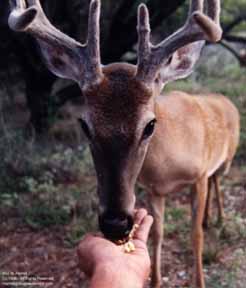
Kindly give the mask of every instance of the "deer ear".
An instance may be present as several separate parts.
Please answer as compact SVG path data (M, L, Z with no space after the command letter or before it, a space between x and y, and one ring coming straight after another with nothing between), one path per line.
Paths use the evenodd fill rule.
M203 48L205 41L199 41L185 46L179 49L172 54L168 60L163 66L159 72L158 79L159 77L159 81L160 82L164 85L169 82L179 79L185 78L189 76L193 71L193 69L196 63L200 56L202 48Z
M48 45L50 44L43 41L39 40L38 41L43 59L47 67L52 73L61 78L63 78L70 79L79 83L80 81L79 77L80 75L79 66L80 68L80 58L78 54L79 53L70 53L69 49L64 45L62 45L54 47L53 45ZM79 49L78 46L77 49Z

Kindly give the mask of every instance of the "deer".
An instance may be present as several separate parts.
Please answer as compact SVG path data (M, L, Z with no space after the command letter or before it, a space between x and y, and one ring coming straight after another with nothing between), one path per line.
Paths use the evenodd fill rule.
M223 204L224 200L224 196L220 188L220 186L221 176L225 176L229 173L229 169L228 172L224 170L220 171L216 173L208 179L208 187L206 204L204 213L203 226L204 229L208 229L211 219L213 198L212 189L214 185L216 205L218 212L217 220L217 224L221 226L223 224L225 216L224 208Z
M189 95L180 91L174 91L169 94L162 94L163 88L168 82L187 77L192 73L206 40L215 43L221 39L222 31L220 24L220 0L206 0L207 12L204 12L204 0L191 0L188 17L183 27L155 46L150 41L149 13L146 5L142 4L138 7L138 61L136 65L121 62L102 65L100 55L100 10L101 4L99 0L92 0L89 13L87 42L82 44L59 31L49 22L38 0L16 0L12 7L8 22L13 31L29 33L36 39L47 67L58 77L72 80L78 83L84 102L79 119L81 127L88 140L97 176L97 191L99 200L98 217L99 227L107 239L115 240L128 236L132 228L136 197L134 192L137 181L145 187L152 207L154 222L152 229L153 249L152 285L156 288L161 286L161 248L163 236L163 218L166 197L172 193L176 193L187 186L191 186L191 237L193 253L193 286L201 288L205 287L202 258L204 237L202 225L208 194L208 183L222 167L229 167L235 153L238 142L239 126L239 115L235 106L225 96L212 94L204 95Z

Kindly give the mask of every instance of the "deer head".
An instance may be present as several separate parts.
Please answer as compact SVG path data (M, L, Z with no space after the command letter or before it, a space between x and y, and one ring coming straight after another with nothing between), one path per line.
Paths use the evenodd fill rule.
M88 139L97 174L98 186L98 193L100 201L99 225L103 233L109 238L118 239L127 235L133 226L132 216L135 204L134 187L156 124L155 107L155 98L167 82L188 76L191 72L199 56L205 41L217 42L221 37L222 32L219 24L220 0L207 0L208 12L206 16L203 12L203 0L191 0L189 18L183 27L158 45L154 47L150 42L150 32L148 11L146 6L142 4L138 10L138 62L137 66L121 63L117 63L106 66L101 66L99 42L99 26L100 0L91 0L88 28L88 39L86 44L82 45L53 27L46 17L38 0L16 0L9 18L9 26L16 31L23 31L31 34L36 38L48 68L57 76L74 80L80 85L84 99L84 106L79 119L82 128Z

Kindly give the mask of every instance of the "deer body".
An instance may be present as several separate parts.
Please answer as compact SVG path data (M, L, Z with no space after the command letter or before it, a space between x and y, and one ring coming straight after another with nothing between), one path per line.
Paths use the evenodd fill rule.
M152 283L154 287L159 287L161 282L161 246L163 235L163 222L164 216L165 198L170 193L180 192L186 185L192 185L194 190L199 193L201 197L196 197L196 204L193 205L193 214L198 216L193 220L192 231L192 241L198 251L195 257L197 281L194 287L204 287L202 265L202 244L203 232L201 226L203 221L206 199L208 191L208 181L210 177L213 177L222 166L228 169L235 154L239 139L239 116L238 111L234 105L226 98L220 95L206 95L194 96L181 92L173 92L168 95L161 95L156 103L156 107L157 123L155 133L150 143L139 177L139 182L145 187L148 192L155 222L153 226L153 245L154 255L153 260ZM191 196L195 197L194 191ZM203 185L199 184L202 180Z
M204 174L210 177L223 165L231 162L235 153L238 144L239 132L239 117L238 112L234 105L226 98L220 95L207 95L193 96L179 91L175 91L167 95L161 95L156 103L155 113L157 121L155 133L150 143L139 178L140 182L148 187L154 185L156 188L160 182L161 190L165 182L165 194L176 190L182 185L195 183L193 182Z
M88 139L97 175L99 203L99 227L106 237L112 240L117 240L128 236L133 226L133 217L135 202L134 188L137 178L147 187L153 209L154 222L153 237L154 241L153 282L155 287L160 287L160 261L161 243L163 231L162 226L165 195L179 190L188 184L192 185L192 243L194 258L194 286L201 288L205 288L202 266L203 233L202 226L208 191L208 182L224 162L229 166L236 149L238 134L238 114L232 104L222 96L190 96L181 92L174 92L173 95L159 96L166 83L185 77L191 74L206 40L214 43L221 39L222 32L219 21L220 15L220 0L207 0L207 13L204 12L204 0L190 0L190 8L187 20L183 27L154 47L150 41L150 30L148 8L142 3L138 10L138 62L136 66L125 63L117 63L106 66L101 65L99 34L100 0L92 0L90 7L87 42L83 45L56 29L49 21L45 15L39 0L15 0L9 19L9 27L15 31L29 33L35 37L48 68L57 76L75 81L80 86L83 105L78 114L79 121L84 132ZM218 189L218 182L214 181Z

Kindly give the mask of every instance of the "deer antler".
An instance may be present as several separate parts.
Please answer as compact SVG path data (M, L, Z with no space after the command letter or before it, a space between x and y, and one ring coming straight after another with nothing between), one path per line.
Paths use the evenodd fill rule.
M160 70L162 65L167 62L169 57L180 48L196 41L207 40L211 42L216 42L220 40L222 35L222 32L219 21L220 11L220 0L207 0L208 4L208 12L206 16L203 12L203 4L204 0L191 0L189 16L184 26L175 33L170 36L158 45L154 46L149 42L150 34L149 15L147 7L143 4L139 5L138 18L138 33L139 37L138 48L138 61L137 78L150 84L155 78L158 71Z
M99 26L100 6L100 0L91 0L88 28L88 39L86 45L83 45L66 35L54 27L49 21L45 15L40 3L39 0L15 0L15 7L10 14L8 23L12 30L29 33L35 37L41 47L42 52L49 68L57 75L64 78L69 78L78 82L83 87L97 81L101 76L101 64L100 57L99 36L100 30ZM82 73L84 77L80 77Z

